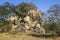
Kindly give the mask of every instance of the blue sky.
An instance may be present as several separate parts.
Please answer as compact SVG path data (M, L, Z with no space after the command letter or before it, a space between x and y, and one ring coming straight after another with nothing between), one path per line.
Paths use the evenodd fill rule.
M59 4L60 6L60 0L0 0L0 5L6 2L8 2L12 4L16 5L22 2L32 2L37 6L38 10L40 10L44 12L46 12L50 6L52 6L54 4Z

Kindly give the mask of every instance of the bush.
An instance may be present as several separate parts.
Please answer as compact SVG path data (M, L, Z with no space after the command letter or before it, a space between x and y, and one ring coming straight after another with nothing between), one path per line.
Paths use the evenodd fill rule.
M60 21L58 21L56 25L57 25L56 29L56 33L59 34L60 34Z
M11 26L11 22L7 21L0 21L0 32L8 32L12 27Z
M45 28L47 33L55 33L56 29L57 28L56 23L52 22L47 24L46 24Z

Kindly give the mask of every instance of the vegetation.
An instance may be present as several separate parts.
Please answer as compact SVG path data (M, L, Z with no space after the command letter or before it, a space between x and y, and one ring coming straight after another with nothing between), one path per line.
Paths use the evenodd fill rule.
M60 35L60 5L57 5L57 4L53 5L47 11L45 14L44 12L41 12L42 15L40 23L41 22L41 26L45 28L45 31L46 31L46 35L48 32L49 34L57 34ZM5 16L5 15L11 14L12 12L15 12L19 17L21 16L22 18L25 17L28 11L32 9L37 9L37 7L33 3L25 3L23 2L17 5L13 5L7 2L2 5L0 5L0 16ZM0 21L0 33L8 32L12 30L12 26L11 27L12 23L10 21L6 21L6 20L1 20L4 19L5 17L2 18L0 17L0 19L1 21ZM12 32L14 35L16 33L19 33L15 31L14 32ZM1 37L1 36L0 36ZM20 37L20 36L19 36ZM19 39L20 39L20 38Z
M9 17L11 15L14 15L10 13L13 13L13 12L16 13L16 14L19 18L21 17L23 19L27 14L29 10L31 10L31 9L37 9L37 7L33 3L25 3L23 2L15 6L15 5L8 3L8 2L5 3L3 5L0 5L0 9L1 11L0 11L0 16L2 16L2 18L0 17L1 21L0 23L2 24L0 26L2 25L1 32L2 32L2 30L7 30L7 32L11 29L7 27L10 27L12 23L10 23L10 21L5 21L6 20L6 17ZM24 21L24 20L21 20ZM9 15L10 14L10 15ZM12 28L11 28L12 29ZM13 30L12 31L13 31ZM4 31L3 31L4 32ZM12 33L13 33L13 32Z
M0 21L0 32L3 33L1 32L6 32L10 31L12 27L11 28L11 23L8 21Z

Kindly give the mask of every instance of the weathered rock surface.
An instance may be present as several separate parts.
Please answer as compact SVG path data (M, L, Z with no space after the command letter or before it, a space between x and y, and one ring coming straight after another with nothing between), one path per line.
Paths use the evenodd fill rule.
M6 20L8 20L12 21L12 28L17 30L20 31L24 30L25 32L30 31L38 33L45 33L45 30L42 26L41 28L40 21L41 15L39 11L37 10L30 10L30 12L29 10L24 18L20 17L19 19L18 16L11 16L11 17Z

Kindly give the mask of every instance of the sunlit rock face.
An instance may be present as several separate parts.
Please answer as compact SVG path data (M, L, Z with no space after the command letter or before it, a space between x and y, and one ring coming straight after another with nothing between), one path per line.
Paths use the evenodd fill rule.
M18 16L14 16L16 15L9 17L8 16L7 20L13 21L18 19Z
M29 32L31 30L31 31L39 33L44 33L45 35L45 29L41 27L40 22L41 15L40 14L38 10L30 10L27 15L28 16L24 17L25 25L24 25L27 30L30 29ZM32 28L32 31L31 29Z
M6 19L7 21L11 21L12 25L12 27L13 29L17 27L18 25L17 26L18 21L17 23L18 17L19 16L13 15L11 16Z
M12 22L12 27L13 29L17 29L17 31L22 31L23 29L26 33L27 31L39 33L44 33L45 35L45 30L42 26L41 28L40 21L41 15L39 11L37 10L30 10L30 12L29 10L24 18L20 17L19 19L18 16L12 16L6 20L11 20Z
M30 10L28 13L28 15L32 18L34 19L32 20L40 20L41 16L40 12L37 10Z

